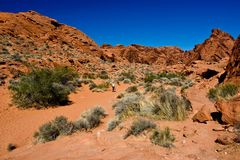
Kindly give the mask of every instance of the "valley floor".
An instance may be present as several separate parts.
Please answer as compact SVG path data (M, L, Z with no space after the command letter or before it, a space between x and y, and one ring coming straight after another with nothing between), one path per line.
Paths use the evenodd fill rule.
M219 160L226 159L237 160L240 155L240 148L238 145L238 150L222 146L214 142L219 135L226 133L212 131L212 129L221 127L217 122L211 121L206 124L196 123L192 122L191 118L204 104L213 109L213 103L206 98L206 93L208 89L207 83L203 82L195 85L187 91L187 95L192 103L193 111L185 121L158 121L156 122L160 128L169 127L176 138L173 148L168 149L151 144L147 135L143 135L135 137L131 136L126 140L122 139L127 128L117 129L111 132L106 131L107 123L114 115L112 107L117 95L126 89L129 86L122 84L117 87L117 92L113 92L109 91L101 93L94 93L89 90L87 86L82 87L75 93L70 95L70 99L73 103L67 106L42 110L20 110L13 106L9 107L10 101L9 91L5 88L1 88L0 95L0 159L7 160L28 160L37 159L41 160L66 159L73 160L77 159L96 160L104 159L115 160L133 159L136 160L142 159L185 160ZM100 105L107 111L108 115L100 126L91 132L85 132L77 133L71 136L61 137L55 141L36 145L33 144L33 134L42 124L55 118L56 116L63 115L67 117L71 120L76 120L83 111L96 105ZM10 153L7 153L6 147L10 143L16 144L18 148ZM124 122L128 127L128 121Z

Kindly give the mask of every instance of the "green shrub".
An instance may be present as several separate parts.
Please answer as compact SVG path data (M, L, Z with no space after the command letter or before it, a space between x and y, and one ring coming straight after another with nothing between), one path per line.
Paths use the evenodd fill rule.
M121 122L121 120L117 117L113 118L115 119L110 120L108 124L107 131L111 131L117 127Z
M160 129L155 129L152 134L150 138L150 139L153 144L165 147L171 147L174 145L172 144L175 140L174 134L173 136L170 132L170 130L168 127L166 128L162 131L158 130Z
M191 105L190 101L185 98L177 96L175 92L175 91L169 89L167 90L160 88L160 89L156 91L154 97L153 95L151 100L153 105L151 115L154 115L152 116L159 119L174 120L183 120L186 118L187 114L187 109L188 111L191 107Z
M108 82L104 82L102 83L101 83L97 85L95 83L91 83L89 86L90 89L94 92L102 92L107 91L110 85L110 83Z
M124 84L128 84L132 82L131 80L127 78L128 79L124 79L123 82Z
M221 99L229 99L238 93L238 86L233 84L227 83L225 84L219 85L214 88L211 88L208 93L208 98L211 100L215 101Z
M159 78L163 78L164 77L169 79L176 78L185 79L185 78L184 74L175 72L161 72L157 74L158 79Z
M65 105L68 101L68 95L75 90L76 86L78 85L77 80L78 74L70 68L64 67L59 67L52 69L38 69L34 70L30 73L24 76L21 76L19 80L15 81L11 81L9 87L13 94L12 99L17 106L21 108L29 108L34 107L38 109L56 105Z
M96 75L93 73L83 73L82 76L83 79L96 79Z
M37 138L38 142L42 142L42 143L55 140L58 136L63 135L69 135L75 132L74 126L72 122L68 122L67 118L63 117L65 116L60 116L58 117L57 117L52 121L44 124L40 127L38 132L35 132L34 137Z
M15 149L16 149L16 145L11 143L9 145L8 143L7 150L10 152Z
M125 90L127 93L137 92L138 90L137 86L131 86L129 87Z
M128 79L132 82L133 82L137 79L136 78L133 71L129 70L126 72L122 72L120 75L120 76L119 80L123 81L127 79Z
M130 128L125 135L124 138L125 139L131 135L132 135L136 136L140 134L145 130L149 129L153 129L156 128L156 124L148 120L142 119L137 119L139 120L135 120L132 124Z
M82 114L81 115L79 119L74 123L75 127L79 130L87 130L97 127L100 123L102 118L106 116L106 114L103 108L98 106L94 108L88 110Z
M157 79L157 75L151 72L149 72L145 74L144 81L145 83L149 83L153 82L154 79Z
M97 86L94 82L90 82L92 83L89 83L89 89L91 90L97 87Z
M100 79L108 79L109 78L108 74L104 69L103 72L102 70L98 76Z
M142 96L135 93L131 93L133 94L128 94L126 95L118 101L113 105L113 109L115 109L115 115L120 117L120 119L125 118L132 115L140 112L140 101L143 97Z
M34 136L37 140L39 142L43 143L55 140L57 137L62 136L70 135L77 131L86 130L88 130L98 126L100 123L102 118L106 116L106 114L103 108L101 107L96 107L91 109L90 109L85 112L82 114L81 115L80 119L75 122L70 122L63 116L56 117L53 121L48 122L42 125L37 132L35 132Z

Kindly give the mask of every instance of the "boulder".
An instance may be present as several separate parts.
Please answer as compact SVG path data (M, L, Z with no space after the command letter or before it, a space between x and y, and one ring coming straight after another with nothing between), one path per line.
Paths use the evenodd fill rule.
M206 123L207 121L211 121L212 120L211 116L211 112L209 108L205 105L203 105L201 109L193 116L192 120L195 122Z
M228 145L233 143L234 142L234 138L232 136L226 135L221 135L223 136L219 136L215 141L217 143L224 145Z
M222 122L233 125L240 122L240 96L238 96L233 99L229 101L220 101L216 102L215 106L218 111L222 114L221 119Z

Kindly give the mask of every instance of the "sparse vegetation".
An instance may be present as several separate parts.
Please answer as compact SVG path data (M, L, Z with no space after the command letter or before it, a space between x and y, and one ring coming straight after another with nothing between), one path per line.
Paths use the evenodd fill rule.
M8 143L7 150L10 152L15 149L17 148L15 144L10 143L9 145Z
M89 85L89 89L93 91L94 92L102 92L107 91L110 85L110 83L108 82L103 82L99 84L97 84L93 82L92 81Z
M191 106L191 103L185 98L177 96L174 90L169 90L171 89L166 90L162 88L159 88L152 97L152 111L151 115L154 117L158 119L175 120L183 120L186 118L187 114L187 110L190 110Z
M64 135L69 135L73 133L74 133L74 126L72 122L68 122L67 118L63 116L58 116L60 117L57 117L52 121L44 124L40 127L38 132L35 132L34 137L37 138L38 142L42 142L42 143L54 140L59 136Z
M77 80L78 74L70 68L64 67L58 67L53 69L38 69L34 70L30 73L23 76L21 76L19 80L11 81L9 87L13 94L12 99L15 104L20 108L25 108L23 109L34 107L38 109L56 105L62 105L68 103L68 96L71 92L75 91L76 86L78 85Z
M122 121L118 118L120 117L115 117L115 118L109 121L107 131L111 131L117 127L121 122Z
M104 70L102 70L98 76L100 79L108 79L109 78L108 73Z
M140 100L144 97L135 93L131 93L133 94L128 94L126 95L118 101L118 102L113 105L113 109L115 109L115 114L117 117L118 115L120 119L123 119L129 116L136 114L140 112Z
M82 114L81 115L79 119L74 123L75 127L79 130L87 130L97 127L100 123L102 118L106 116L106 114L103 108L98 106L94 108L88 110Z
M131 70L126 71L128 72L125 71L120 74L119 80L125 82L123 83L128 83L129 82L130 83L135 81L136 80L136 76L135 76L133 71Z
M225 100L229 99L238 93L238 86L230 83L226 83L226 84L219 85L215 87L210 89L208 93L208 98L213 101L215 101L221 99L225 99Z
M165 147L171 147L174 145L172 144L175 140L174 134L173 136L170 132L170 130L168 127L166 128L162 131L158 130L160 129L155 129L152 134L150 138L150 139L153 144Z
M148 98L140 93L138 92L127 94L116 102L113 106L115 110L115 115L120 117L120 119L124 119L125 118L133 115L137 115L144 116L156 119L175 120L184 120L187 116L187 111L191 110L191 105L190 101L185 98L187 97L181 96L177 96L174 89L167 89L167 90L161 87L157 88L152 94L150 98Z
M43 143L55 140L57 137L62 136L70 135L79 130L79 131L84 130L88 130L98 126L99 125L102 118L106 116L106 114L103 108L101 107L97 107L90 109L85 112L81 115L80 119L75 122L69 122L66 117L62 116L57 117L52 121L46 123L41 126L37 132L35 132L34 136L37 140L38 142Z
M138 90L137 86L131 86L129 87L125 90L127 93L137 92Z
M96 79L96 75L94 73L90 72L88 73L83 73L81 78L84 79Z
M136 136L140 134L145 130L149 129L153 129L156 128L156 124L148 120L142 119L137 119L139 120L135 120L132 124L130 128L126 134L124 135L124 139L125 139L131 135L132 135Z

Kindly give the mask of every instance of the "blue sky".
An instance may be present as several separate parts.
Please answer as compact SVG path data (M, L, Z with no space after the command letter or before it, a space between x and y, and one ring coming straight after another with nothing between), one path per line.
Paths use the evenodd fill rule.
M16 12L34 10L40 13L55 19L62 23L75 27L84 32L100 45L106 43L114 45L119 44L129 45L132 44L139 44L149 46L177 46L183 49L188 50L193 48L195 44L202 43L211 33L211 28L219 28L229 33L235 38L240 34L240 14L239 10L240 2L239 0L169 0L65 0L67 1L59 0L0 0L0 11L5 12Z

